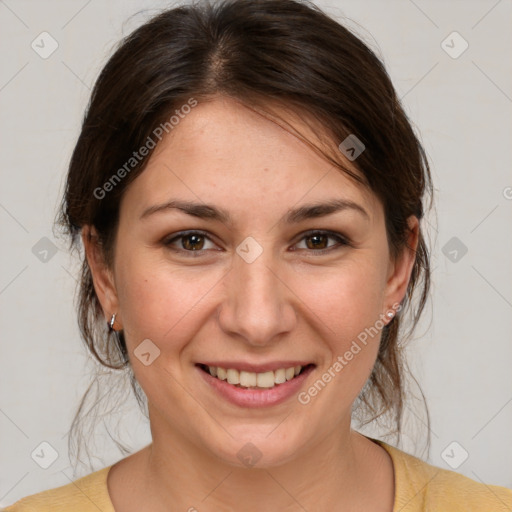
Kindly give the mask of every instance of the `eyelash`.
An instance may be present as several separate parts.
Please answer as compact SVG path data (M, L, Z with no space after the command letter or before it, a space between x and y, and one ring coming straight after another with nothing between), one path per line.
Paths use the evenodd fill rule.
M345 246L351 246L350 240L338 233L324 230L312 230L302 234L302 236L297 244L305 239L318 235L326 236L337 241L337 244L324 249L304 249L315 254L315 256L322 255ZM185 254L190 257L201 257L207 249L202 249L195 251L178 248L172 246L173 243L188 236L195 235L201 236L212 242L213 242L206 232L199 230L193 230L178 233L174 235L169 239L164 239L163 244L170 249L179 253Z

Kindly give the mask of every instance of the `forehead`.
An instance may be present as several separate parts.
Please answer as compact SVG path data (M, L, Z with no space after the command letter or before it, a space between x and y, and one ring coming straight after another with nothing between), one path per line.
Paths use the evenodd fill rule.
M255 208L262 214L262 208L280 213L279 205L292 205L302 202L318 201L327 198L346 198L362 204L371 215L378 213L379 205L373 193L347 176L299 137L295 131L314 144L321 144L314 128L289 113L284 114L287 128L234 100L221 97L197 105L175 125L171 132L158 144L146 168L127 190L123 203L129 202L134 210L140 213L153 204L174 198L217 203L228 209ZM358 173L347 160L345 165Z

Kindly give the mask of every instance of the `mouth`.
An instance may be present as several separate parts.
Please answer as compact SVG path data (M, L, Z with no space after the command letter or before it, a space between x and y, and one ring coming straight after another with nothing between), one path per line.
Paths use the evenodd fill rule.
M259 372L243 370L244 369L204 364L201 363L196 365L202 372L219 381L223 381L236 388L248 390L269 390L280 387L288 383L306 375L313 369L315 365L311 363L302 365L300 364L286 364L273 370L267 369Z

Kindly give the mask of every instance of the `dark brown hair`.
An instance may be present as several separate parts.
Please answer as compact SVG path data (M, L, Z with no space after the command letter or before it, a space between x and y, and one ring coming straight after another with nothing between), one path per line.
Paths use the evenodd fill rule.
M170 115L193 99L200 102L224 94L262 112L276 104L321 124L326 139L336 147L352 133L367 147L353 163L358 172L353 172L343 164L343 159L327 155L334 165L372 191L383 203L390 251L395 256L405 247L408 233L407 217L414 215L421 219L424 215L424 199L433 192L426 155L414 132L382 63L362 40L310 3L288 0L228 0L212 3L202 2L166 10L143 25L123 40L97 79L69 167L65 192L57 222L69 237L71 248L81 249L80 232L84 225L94 225L107 266L112 264L121 198L126 188L145 168L152 151L127 169L126 164L136 150L153 138L157 127L169 122ZM383 331L378 357L372 373L358 400L367 422L383 416L391 418L395 431L400 434L404 403L404 372L406 368L401 344L410 336L426 303L430 284L429 252L421 230L415 262L402 310ZM78 319L82 337L91 353L104 368L126 370L139 404L144 407L145 398L132 373L123 334L109 333L93 284L87 260L81 251L82 268L78 291ZM71 434L76 433L85 405L86 393L73 422ZM112 183L113 176L124 166L122 178ZM408 330L404 329L404 314L409 315Z

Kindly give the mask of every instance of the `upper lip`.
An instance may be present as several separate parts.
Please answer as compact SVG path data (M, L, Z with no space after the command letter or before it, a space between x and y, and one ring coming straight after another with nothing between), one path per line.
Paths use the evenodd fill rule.
M272 362L256 364L242 361L212 361L202 362L198 364L214 367L220 367L224 369L234 369L248 372L261 373L278 370L283 368L286 369L291 367L300 366L304 367L314 363L294 360L289 361L272 361Z

